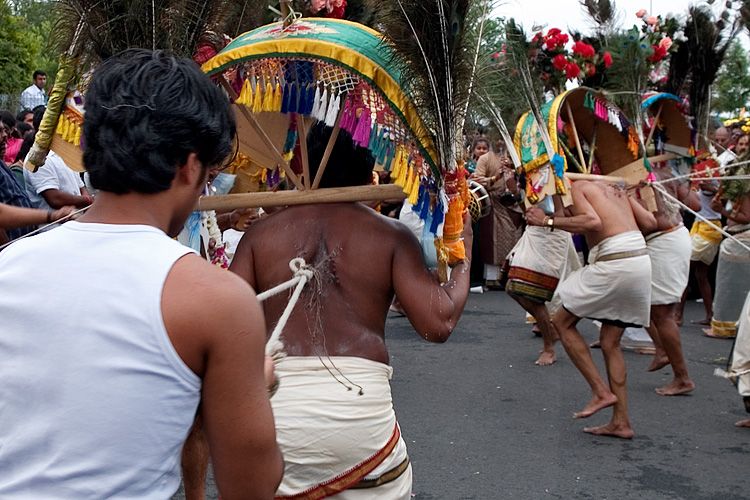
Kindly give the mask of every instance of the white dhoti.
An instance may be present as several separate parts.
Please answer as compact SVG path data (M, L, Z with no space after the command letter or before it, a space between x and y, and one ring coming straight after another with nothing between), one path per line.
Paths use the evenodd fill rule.
M645 241L641 233L637 231L630 231L605 239L591 249L589 256L590 264L574 272L560 284L557 291L564 307L579 318L589 318L620 326L648 326L650 319L651 287L651 262L647 253Z
M409 500L411 496L412 475L404 441L401 437L393 408L389 381L392 374L391 366L358 357L335 357L327 358L290 356L283 359L275 366L280 382L279 390L271 400L276 425L277 439L285 460L284 476L275 498L316 499L320 498L353 499L371 499L380 498Z
M747 373L738 376L737 381L737 387L740 395L746 398L750 398L750 294L748 294L743 307L739 321L737 335L732 355L731 372L738 374L747 371Z
M743 245L750 246L750 224L741 226L734 226L726 230L737 239L727 238L721 243L716 276L716 286L713 307L713 317L711 323L712 336L720 337L735 337L737 328L736 324L742 309L745 299L750 289L750 252Z
M690 264L692 250L690 234L681 223L676 229L651 234L646 237L646 241L652 269L651 290L651 305L666 305L679 303L683 293L688 284Z
M518 242L509 255L510 265L506 287L507 292L539 302L547 302L551 300L560 281L565 279L570 273L580 268L581 265L570 233L559 229L553 231L545 227L528 226Z
M705 221L699 220L694 222L690 232L692 249L691 252L691 260L703 262L706 265L711 265L716 256L723 236L714 226L721 226L721 220L715 220Z

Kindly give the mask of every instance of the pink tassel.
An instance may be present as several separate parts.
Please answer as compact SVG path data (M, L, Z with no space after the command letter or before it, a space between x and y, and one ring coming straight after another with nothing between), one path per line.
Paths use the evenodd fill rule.
M648 183L655 182L657 179L654 173L652 172L650 172L647 177L647 181L650 182Z
M362 147L367 147L369 143L371 127L370 111L366 108L363 108L354 133L353 136L354 143Z

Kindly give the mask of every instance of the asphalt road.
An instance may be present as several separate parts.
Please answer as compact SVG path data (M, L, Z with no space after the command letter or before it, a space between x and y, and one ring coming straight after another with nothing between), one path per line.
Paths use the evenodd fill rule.
M750 430L735 428L732 423L745 416L740 397L728 381L712 376L715 367L724 367L733 342L704 337L698 326L683 326L682 338L689 369L697 387L692 395L667 398L655 394L653 389L672 380L669 368L653 373L645 372L651 357L626 352L631 420L637 436L631 441L587 435L580 430L586 425L606 423L612 410L605 410L584 421L572 419L572 412L581 409L591 395L586 384L559 345L557 363L550 367L538 367L533 364L542 341L532 336L521 309L502 292L471 295L466 311L452 337L444 345L430 344L419 339L405 318L391 317L387 325L387 340L395 375L392 382L395 408L414 468L414 498L418 500L446 499L565 498L588 499L750 499ZM689 303L685 320L699 319L703 312L701 304ZM591 341L598 335L593 323L581 322L583 334ZM603 370L600 353L597 349L593 356ZM217 498L212 484L207 498Z

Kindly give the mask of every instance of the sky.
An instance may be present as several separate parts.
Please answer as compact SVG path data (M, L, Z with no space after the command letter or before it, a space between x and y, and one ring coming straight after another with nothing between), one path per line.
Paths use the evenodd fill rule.
M527 33L532 32L532 26L536 24L559 28L563 30L577 30L585 33L590 27L578 0L501 0L493 13L498 16L512 17L521 23ZM634 13L643 8L654 15L677 14L685 14L689 6L697 2L693 0L615 0L615 6L620 13L621 27L628 27L639 23Z

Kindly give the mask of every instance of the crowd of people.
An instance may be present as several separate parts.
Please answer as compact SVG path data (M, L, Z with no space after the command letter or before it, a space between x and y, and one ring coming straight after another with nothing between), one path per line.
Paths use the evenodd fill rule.
M212 174L231 153L236 126L227 98L192 62L145 50L111 58L96 69L87 92L84 162L90 187L52 151L36 173L22 167L44 112L43 105L18 114L0 113L0 145L3 155L20 143L11 163L0 163L0 224L4 241L15 241L0 252L0 288L14 292L0 295L0 313L5 325L0 334L0 399L5 404L0 419L0 498L117 497L170 498L183 478L188 498L202 498L209 455L222 498L411 498L412 468L392 404L385 325L394 297L418 334L429 342L446 342L462 314L472 284L506 290L534 319L545 344L536 364L553 365L558 339L591 388L592 398L575 416L583 419L612 406L611 422L585 432L630 439L634 433L628 416L625 366L619 343L625 327L646 327L655 345L652 370L671 365L675 378L656 392L669 396L694 390L680 344L681 311L691 268L703 298L712 337L750 336L750 250L750 192L709 178L693 187L676 179L665 163L653 170L667 193L657 195L657 212L650 213L621 185L591 180L573 182L571 208L556 200L549 212L520 202L518 180L504 142L476 136L467 152L469 176L489 194L490 214L473 226L466 213L462 237L468 253L442 284L426 264L420 231L355 202L286 208L248 224L227 273L176 241ZM328 162L320 187L343 187L371 183L374 159L343 130L329 151L331 128L316 124L306 139L312 177L324 157ZM284 359L264 355L267 328L286 312L286 295L271 297L260 306L253 290L267 290L289 279L289 262L303 257L312 280L284 327ZM600 343L609 381L602 378L576 325L583 317L601 321ZM715 131L728 170L742 175L750 136L722 139L727 130ZM84 215L32 237L27 235L88 206ZM750 359L747 339L734 351L737 367ZM745 378L739 389L750 412L750 389ZM42 96L32 88L23 93L32 105ZM706 221L727 224L727 239ZM709 271L718 253L714 294ZM44 75L34 75L39 90Z

